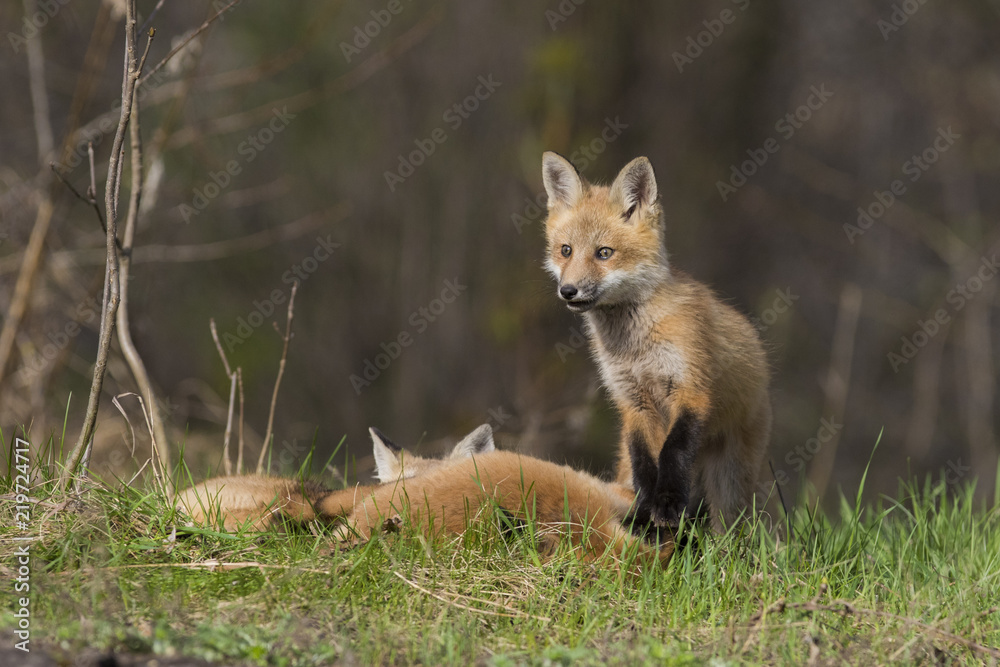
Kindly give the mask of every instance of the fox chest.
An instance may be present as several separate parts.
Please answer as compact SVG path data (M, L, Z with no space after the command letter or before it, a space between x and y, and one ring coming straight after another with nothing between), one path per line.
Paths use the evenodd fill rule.
M654 411L666 416L669 412L673 394L685 382L686 364L684 356L676 346L668 342L662 342L638 355L628 351L616 352L608 349L596 340L596 352L603 381L617 404L641 411Z

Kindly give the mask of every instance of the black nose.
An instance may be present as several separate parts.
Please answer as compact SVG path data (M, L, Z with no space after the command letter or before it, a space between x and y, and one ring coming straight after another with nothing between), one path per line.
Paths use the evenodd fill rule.
M559 293L562 298L566 300L569 300L576 296L578 292L578 290L575 286L571 285L564 285L559 288Z

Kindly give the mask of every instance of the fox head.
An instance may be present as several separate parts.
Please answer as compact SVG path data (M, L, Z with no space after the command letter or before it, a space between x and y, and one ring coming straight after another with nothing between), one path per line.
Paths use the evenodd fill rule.
M664 280L668 270L657 187L652 167L647 157L638 157L624 167L610 186L592 185L583 180L570 162L552 151L543 153L543 180L548 199L548 215L546 223L547 251L545 267L558 281L557 293L571 311L580 312L642 299Z
M382 483L392 482L404 478L410 478L424 474L448 462L489 452L495 449L492 430L489 424L483 424L474 430L457 443L449 455L442 459L431 459L420 457L409 452L394 443L375 427L369 429L372 440L376 466L376 477Z

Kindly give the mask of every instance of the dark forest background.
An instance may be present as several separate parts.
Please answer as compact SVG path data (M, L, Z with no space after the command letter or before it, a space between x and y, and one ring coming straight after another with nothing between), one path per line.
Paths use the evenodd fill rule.
M773 465L784 490L792 494L806 478L822 493L855 490L878 438L866 491L895 493L897 477L945 472L950 482L980 477L981 491L992 490L997 468L997 254L1000 248L1000 2L983 0L813 3L749 0L698 2L317 2L243 0L140 86L146 177L129 290L132 332L164 409L171 447L202 475L218 467L230 385L208 329L214 317L232 363L244 369L248 450L257 457L277 370L290 281L299 274L293 334L275 417L275 471L296 469L315 440L320 462L345 438L349 477L366 474L369 424L424 453L488 420L503 444L600 472L612 466L618 424L579 336L580 320L559 304L552 280L542 271L544 209L539 165L544 149L570 156L588 179L609 181L630 158L646 154L656 170L674 264L710 285L758 322L773 364ZM0 361L0 425L7 436L23 426L36 444L66 431L67 450L80 430L95 352L104 263L103 234L93 210L52 177L50 162L82 193L90 182L85 143L94 142L98 191L103 191L122 75L123 11L116 2L37 2L1 5L0 308L13 343ZM137 387L115 346L104 393L91 469L128 476L150 447L138 406L122 399L137 441L110 398ZM164 2L148 24L156 29L150 65L226 4ZM49 203L52 215L24 313L12 327L10 309L33 231ZM157 3L142 1L140 24Z

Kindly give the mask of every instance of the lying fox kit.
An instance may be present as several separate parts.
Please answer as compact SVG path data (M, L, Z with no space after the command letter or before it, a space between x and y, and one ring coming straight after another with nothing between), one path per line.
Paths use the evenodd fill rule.
M338 531L341 538L366 540L382 528L386 519L405 517L411 525L426 533L437 532L460 534L483 515L495 509L517 521L534 520L543 538L543 548L553 545L560 536L568 536L578 556L586 560L608 555L619 558L627 548L633 548L644 561L662 561L670 557L674 545L653 546L632 535L625 525L635 502L635 492L619 484L610 484L566 466L511 452L494 451L491 428L485 424L474 432L481 440L480 453L435 467L418 476L379 486L366 491Z
M349 514L356 502L376 487L371 486L332 491L319 484L292 479L262 475L241 475L209 479L178 494L177 505L198 525L220 525L229 532L245 525L256 531L266 530L285 519L297 522L306 522L314 520L334 521ZM376 465L376 477L382 484L423 474L454 461L493 449L492 431L487 426L481 427L459 442L445 459L427 459L412 454L395 445L376 428L370 429Z
M637 518L650 518L656 525L676 527L682 512L709 511L716 530L733 522L752 505L757 474L768 444L771 421L766 357L760 339L748 319L717 298L707 287L670 267L664 241L664 224L653 170L646 157L638 157L623 168L610 187L586 183L568 161L553 152L543 154L543 179L548 198L546 269L558 280L558 296L571 311L582 314L602 379L623 418L617 480L635 489L638 499Z

